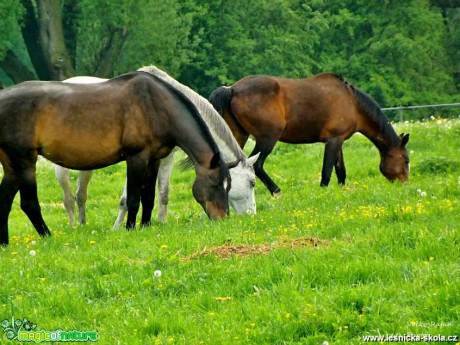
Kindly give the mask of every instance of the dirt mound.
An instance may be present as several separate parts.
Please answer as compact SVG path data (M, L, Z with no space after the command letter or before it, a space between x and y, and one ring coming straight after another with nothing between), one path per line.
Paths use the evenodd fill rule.
M314 238L302 237L300 238L285 240L269 244L245 245L234 245L229 242L217 247L206 248L195 252L188 256L181 259L181 261L186 262L201 256L214 255L222 259L228 259L231 255L244 256L263 254L267 254L275 249L282 248L291 248L293 249L305 247L310 247L329 246L327 241Z

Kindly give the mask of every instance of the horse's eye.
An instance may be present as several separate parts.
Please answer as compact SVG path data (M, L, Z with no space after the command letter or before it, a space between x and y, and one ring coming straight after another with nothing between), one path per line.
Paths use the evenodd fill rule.
M255 187L256 183L256 181L255 180L251 180L250 183L252 187Z

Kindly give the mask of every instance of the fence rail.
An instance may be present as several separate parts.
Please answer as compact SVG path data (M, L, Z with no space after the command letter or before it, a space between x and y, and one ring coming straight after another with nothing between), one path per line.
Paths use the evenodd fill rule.
M396 111L399 116L399 119L402 123L403 119L403 110L414 110L427 108L431 108L452 107L460 107L460 103L451 103L447 104L442 104L426 105L408 106L390 107L386 108L382 108L382 111Z

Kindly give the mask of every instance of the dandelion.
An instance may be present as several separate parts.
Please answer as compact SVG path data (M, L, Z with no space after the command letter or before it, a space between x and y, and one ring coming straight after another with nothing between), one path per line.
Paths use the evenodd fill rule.
M168 246L164 244L163 245L162 244L160 248L162 249L164 249L168 248Z
M420 194L421 197L426 197L427 195L428 194L424 191L423 190Z
M17 255L17 252L11 252L12 257L13 256Z
M32 256L35 256L36 255L36 251L34 250L32 250L28 253Z
M34 240L32 241L31 241L30 245L35 246L36 245L36 241Z
M157 278L161 277L162 273L161 270L155 270L154 273L154 277L158 277Z
M92 240L88 242L90 243L89 244L93 245L97 242L93 240Z
M98 231L94 230L90 233L93 235L97 234L97 232Z

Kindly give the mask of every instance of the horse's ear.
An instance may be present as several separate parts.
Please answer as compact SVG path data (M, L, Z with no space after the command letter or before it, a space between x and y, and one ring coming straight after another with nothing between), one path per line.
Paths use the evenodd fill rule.
M403 132L400 136L401 140L401 144L400 145L401 147L405 147L407 144L409 140L409 134L405 134Z
M251 166L253 166L259 157L260 153L260 152L255 155L248 158L246 162L246 165Z
M240 162L240 160L236 160L236 161L228 163L227 164L228 169L231 169L236 167Z
M215 153L210 162L210 169L214 169L218 167L219 166L219 162L221 158L220 156L220 152L216 152L218 153Z

